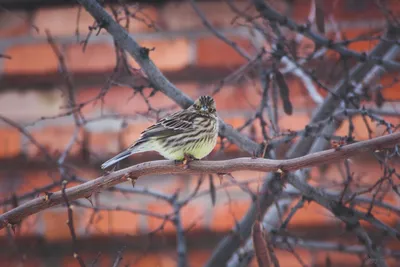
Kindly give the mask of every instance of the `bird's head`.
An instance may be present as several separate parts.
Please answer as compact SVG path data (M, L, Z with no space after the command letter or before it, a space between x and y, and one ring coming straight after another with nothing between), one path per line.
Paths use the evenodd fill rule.
M196 111L205 114L216 114L216 107L214 99L210 96L201 96L196 100L192 106Z

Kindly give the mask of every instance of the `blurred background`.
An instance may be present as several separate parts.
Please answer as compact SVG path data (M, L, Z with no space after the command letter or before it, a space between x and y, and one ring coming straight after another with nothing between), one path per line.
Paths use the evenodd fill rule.
M68 166L68 187L102 176L100 164L132 143L146 127L180 107L164 94L149 87L146 77L132 58L115 47L112 37L103 29L98 31L91 15L74 1L0 0L0 116L0 199L2 213L35 197L60 190L63 172L57 161ZM182 91L194 99L203 94L214 95L219 116L228 124L261 145L267 135L273 140L284 140L275 147L276 158L283 158L299 133L309 124L312 114L340 79L346 78L357 61L317 46L312 40L286 30L282 31L288 51L292 52L292 61L279 65L289 88L292 114L285 112L277 89L271 93L274 120L266 116L265 125L257 117L264 87L258 70L274 66L272 41L254 30L253 20L268 28L250 1L164 1L110 1L104 1L106 10L115 16L141 46L151 49L150 57L167 78ZM252 196L243 187L257 195L266 174L242 171L221 179L217 176L148 176L139 178L134 189L129 182L96 194L90 201L83 199L73 203L74 225L78 241L75 245L87 266L113 266L118 255L122 255L120 266L177 266L177 228L171 220L174 208L170 201L173 196L185 202L178 213L186 239L187 257L191 267L204 266L220 240L229 234L246 213L252 202ZM316 16L323 14L324 36L360 53L371 51L383 38L388 22L398 27L400 2L395 0L336 0L316 1L323 13L315 12L315 2L306 0L266 1L282 14L301 24L309 22L311 29L316 31ZM275 252L282 266L370 266L361 252L352 252L342 248L349 245L362 246L352 234L328 211L314 202L305 202L290 220L284 236L292 237L292 243L278 246ZM13 230L9 228L0 230L0 266L80 266L72 254L73 250L65 206L58 206L28 217ZM396 129L400 122L400 86L398 82L398 71L386 72L371 83L357 84L363 97L357 108L373 108L384 123L380 124L359 113L344 119L332 138L332 143L340 143L349 133L358 141L386 134L390 123ZM371 153L357 156L351 168L354 189L369 188L383 175L382 166ZM340 193L346 179L346 170L341 162L311 169L310 184ZM389 239L365 222L366 229L392 252L385 254L389 266L400 266L398 240ZM220 139L209 159L226 159L250 155L225 139ZM392 184L382 184L379 200L399 208L399 195L390 190L399 184L398 179ZM399 211L377 210L373 215L392 227L399 229ZM154 153L133 156L121 164L120 168L162 157ZM288 200L286 210L294 206L300 198L296 193L282 197ZM281 217L278 227L288 214L278 209L274 218ZM221 40L213 30L223 35L231 43ZM247 266L258 266L254 258ZM375 191L364 192L371 197ZM264 59L259 65L256 57Z

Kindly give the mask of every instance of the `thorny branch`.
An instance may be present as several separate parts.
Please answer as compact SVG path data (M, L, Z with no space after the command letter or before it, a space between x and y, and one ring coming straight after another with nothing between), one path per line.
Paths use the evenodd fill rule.
M107 118L125 122L138 116L158 117L161 111L152 107L149 100L156 92L162 92L182 107L190 105L193 101L169 81L151 61L151 49L140 46L127 32L131 18L141 21L151 28L159 29L157 25L136 15L141 14L140 8L133 11L124 5L122 11L111 7L113 18L105 12L104 7L93 0L78 0L95 18L88 36L82 43L84 51L94 31L107 30L114 39L117 62L113 75L103 87L98 96L81 103L76 102L72 77L67 68L64 57L50 33L46 31L47 39L58 59L60 70L65 82L68 110L54 116L41 118L31 124L35 124L40 121L73 116L76 128L63 152L55 159L52 154L33 137L25 127L3 116L0 120L21 132L45 157L47 164L58 169L63 181L60 192L48 193L59 185L57 181L18 196L14 194L0 201L9 210L0 216L0 229L6 227L13 228L28 216L59 204L66 204L68 215L67 224L71 234L74 254L80 265L85 265L77 250L77 239L73 222L73 207L91 209L95 215L99 210L127 212L156 218L163 222L152 233L162 229L166 223L172 222L176 229L178 266L188 266L188 253L181 209L196 198L210 194L214 205L217 200L217 191L237 186L253 200L248 212L216 248L206 266L224 266L233 254L228 266L247 266L254 255L250 234L255 222L262 223L268 237L268 250L274 259L273 246L283 248L291 252L301 265L306 266L293 247L300 246L310 249L335 250L355 254L366 255L377 266L386 266L385 256L399 257L398 253L384 248L377 238L370 236L362 222L395 239L399 239L398 230L376 218L377 209L399 215L399 209L385 201L386 194L391 190L399 195L399 187L394 178L400 176L391 165L392 160L399 155L397 126L387 122L385 116L399 116L398 112L381 109L383 103L382 86L374 86L385 71L400 69L400 64L394 59L398 53L398 31L394 24L388 25L384 36L331 40L328 35L319 1L314 1L308 24L300 25L275 10L263 0L252 0L245 10L239 10L231 0L227 0L227 4L237 15L236 21L243 18L251 36L251 40L259 52L255 55L239 46L214 27L194 1L190 1L194 10L209 31L231 47L248 62L220 81L213 94L218 94L225 83L239 82L239 78L250 79L256 69L263 88L258 91L260 98L259 105L243 126L236 130L221 121L220 135L222 139L221 150L231 142L250 154L272 159L237 158L232 160L191 162L189 168L184 170L167 161L154 161L140 164L90 180L78 176L66 161L73 145L80 142L78 137L79 131L88 123ZM308 202L314 202L329 211L357 236L362 246L321 243L290 237L286 231L293 217ZM278 95L282 92L282 84L287 86L287 74L294 74L306 87L311 98L319 105L309 124L299 131L282 132L278 124L281 114ZM179 191L171 195L157 190L130 184L119 184L149 174L215 174L224 181L217 187L210 176L210 189L204 190L200 189L203 179L199 180L193 191L182 200L178 200ZM134 90L133 94L142 97L148 107L148 113L102 115L97 118L83 118L82 107L100 100L102 103L112 84L127 84ZM98 203L94 206L81 199L94 197L97 193L106 190L132 199L139 194L160 200L173 208L174 212L163 214L135 208ZM340 190L335 191L314 187L307 183L310 167L336 162L345 159L345 177ZM320 81L309 68L307 64L326 55L327 49L337 53L344 68L343 77L333 86ZM361 186L351 172L351 157L367 152L374 156L383 167L383 175L371 184ZM347 45L356 40L380 40L370 53L361 53L350 49ZM232 172L240 170L269 172L267 177L236 182ZM353 121L355 116L362 116L370 140L358 142L354 137L355 127ZM296 45L304 36L311 39L317 50L304 57L298 57ZM260 127L263 143L259 144L242 131L256 125ZM278 150L282 144L296 142L289 150L285 160L271 160L279 157ZM367 118L385 129L386 136L376 138ZM335 131L346 120L349 124L347 136L335 136ZM134 58L142 69L136 70L129 66L124 49ZM277 72L282 74L280 84L269 82L270 75ZM371 101L370 96L377 94L376 106L361 106L362 101ZM121 265L123 247L115 259L113 266ZM316 90L317 85L330 94L323 99ZM67 189L65 180L72 180L80 184ZM250 186L260 182L262 186L255 193ZM259 16L250 15L247 11L255 7ZM337 148L320 152L328 147L333 140ZM153 87L149 96L144 93L144 87ZM82 142L83 154L88 153L85 143L85 138ZM351 68L350 59L355 59L359 63ZM246 245L235 254L234 253L247 238ZM287 29L296 35L294 39L290 39ZM312 26L311 22L317 23L318 34ZM297 171L296 176L289 172L306 168L303 172ZM387 10L379 3L382 12L389 14ZM335 37L341 36L336 25L332 25L337 30ZM298 204L290 209L290 205L297 200ZM293 105L288 97L285 103ZM280 266L276 258L273 265ZM292 89L286 88L288 95ZM270 44L271 52L266 48ZM44 196L37 197L44 191Z
M400 133L396 133L344 146L339 149L332 149L318 152L297 158L285 160L273 160L258 158L239 158L230 160L214 161L199 161L191 162L187 169L178 166L173 162L164 160L143 163L111 173L80 185L66 189L66 194L70 201L89 196L94 192L106 189L128 180L129 177L139 177L144 175L159 174L183 174L206 173L230 173L235 171L246 170L268 172L275 172L279 171L287 172L297 170L302 168L315 166L338 160L345 159L360 153L364 153L373 150L380 150L394 145L400 141ZM16 224L28 216L50 207L60 204L62 200L62 196L61 192L56 192L48 197L40 197L27 202L12 210L0 215L0 229L10 225Z

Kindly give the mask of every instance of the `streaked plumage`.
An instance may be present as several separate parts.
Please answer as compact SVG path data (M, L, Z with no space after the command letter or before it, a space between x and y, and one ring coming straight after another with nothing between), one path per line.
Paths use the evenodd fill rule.
M134 154L147 151L156 151L166 158L172 160L183 160L186 154L196 159L201 159L208 155L216 145L218 134L218 119L216 114L215 103L212 97L208 96L201 96L188 108L175 113L162 119L142 132L140 138L129 148L102 164L101 168L104 169Z

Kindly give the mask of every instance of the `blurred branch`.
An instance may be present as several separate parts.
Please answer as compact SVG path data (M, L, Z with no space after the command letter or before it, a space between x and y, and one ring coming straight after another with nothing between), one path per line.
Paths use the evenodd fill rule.
M125 182L144 175L177 174L212 173L216 173L220 174L243 170L267 172L285 172L297 170L302 168L320 165L343 159L375 149L379 150L396 144L400 142L400 133L395 133L384 136L343 146L338 149L331 149L306 155L302 157L285 160L274 160L258 158L238 158L230 160L214 161L191 161L186 169L176 165L173 161L163 160L147 162L139 164L117 171L110 173L80 185L69 188L64 191L70 201L91 196L94 192L98 192L114 186L120 183ZM28 216L39 212L47 208L63 203L63 194L59 191L52 194L29 201L15 208L0 215L0 229L19 223Z
M177 266L180 267L187 267L188 265L187 253L187 249L184 231L182 222L182 218L180 210L180 205L176 205L176 202L174 206L174 211L175 215L172 221L175 227L177 234L176 233L177 247L178 262Z
M112 267L118 267L121 262L123 258L123 256L122 255L125 248L124 246L122 249L117 252L117 255L113 263Z
M230 40L225 36L214 28L212 24L208 21L205 15L200 9L197 4L195 0L189 0L189 2L194 10L200 18L207 29L208 29L218 38L225 43L230 46L240 55L248 61L251 61L251 58L249 54L234 42Z
M374 67L374 64L366 63L359 63L350 70L348 76L340 80L334 87L331 94L326 97L324 101L317 109L311 119L309 124L317 123L331 116L336 110L343 98L340 96L343 96L354 90L354 86L351 84L357 84L363 81L365 77ZM309 152L312 145L315 152L324 149L326 146L327 140L320 138L318 142L313 136L305 135L300 137L299 141L288 150L288 157L297 157ZM370 54L376 56L384 56L389 52L393 58L394 54L390 52L391 48L397 45L393 45L385 41L381 40L373 49ZM331 136L336 127L329 129L333 124L327 124L322 132L326 136ZM389 39L395 37L387 34ZM339 127L339 124L335 126Z
M150 58L150 51L148 48L142 47L129 35L127 31L112 18L96 0L78 0L85 8L96 20L99 26L107 30L113 37L116 43L130 54L140 66L150 81L153 88L163 93L169 97L182 107L186 108L192 104L193 100L172 84L162 73L156 66ZM250 154L258 153L260 149L260 145L250 139L246 136L238 132L226 124L220 119L220 125L219 134L226 137L230 141L239 147Z
M253 0L254 5L260 14L267 20L271 22L276 22L311 39L319 46L323 46L328 48L337 52L344 57L351 57L356 59L361 62L367 62L375 64L384 66L386 69L395 71L400 69L400 63L392 60L384 60L380 57L368 55L365 53L359 53L353 50L351 50L340 44L336 44L329 39L312 31L310 26L304 25L299 25L295 22L289 18L281 14L272 8L263 0Z
M233 254L242 244L242 239L247 239L250 235L250 228L256 218L256 214L261 213L262 216L271 206L282 191L282 184L277 186L274 177L270 174L264 182L262 186L261 193L257 203L253 203L246 214L240 222L238 227L236 227L231 231L236 234L230 234L220 241L206 265L208 267L217 267L225 265ZM349 76L339 81L336 85L333 93L328 95L322 104L318 107L309 123L314 124L319 123L333 115L341 100L341 96L349 91L349 80L358 82L362 80L367 73L374 67L374 64L367 62L358 64L349 72ZM315 136L308 134L306 130L300 137L298 141L292 146L286 154L286 158L293 158L301 156L326 149L326 145L330 143L328 137L330 137L336 128L330 122L321 133L321 137L315 142ZM384 40L398 37L390 31L386 31L386 35L371 52L370 55L379 56L384 56L394 44ZM337 128L340 123L336 123ZM278 218L274 217L275 221Z
M387 233L391 236L399 240L400 240L400 233L396 230L386 225L379 221L371 215L360 212L354 209L349 208L344 205L337 199L331 199L321 191L314 188L306 183L301 183L299 179L293 175L288 175L287 178L289 183L299 190L308 200L313 200L319 204L332 212L335 216L346 224L347 229L351 230L367 248L367 252L370 258L374 260L377 266L386 266L385 262L377 245L373 243L369 236L361 225L359 220L364 220L375 226L377 228Z
M62 189L61 192L62 198L65 203L67 207L67 214L68 218L66 222L70 232L70 234L72 238L72 242L73 256L78 262L81 267L85 267L86 266L82 258L78 252L77 243L77 239L74 226L73 215L72 205L71 205L67 195L66 192L66 186L68 182L67 180L63 180L61 185Z

